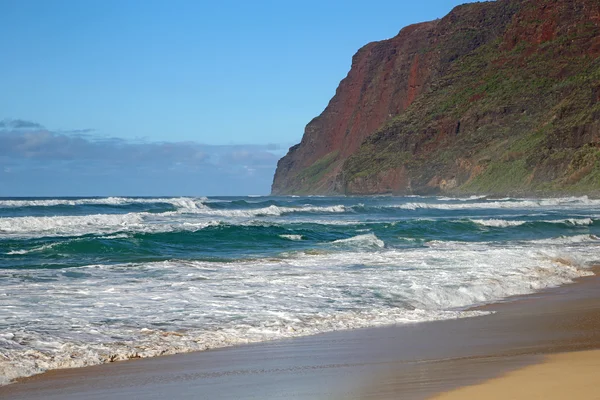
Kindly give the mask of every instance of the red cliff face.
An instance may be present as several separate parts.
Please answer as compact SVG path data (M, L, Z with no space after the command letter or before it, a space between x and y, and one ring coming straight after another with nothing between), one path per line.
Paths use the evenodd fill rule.
M327 173L317 185L325 186L325 191L333 189L333 178L344 160L358 149L364 139L384 124L387 120L403 111L413 102L417 95L427 89L436 62L434 53L419 54L419 50L430 45L438 21L409 26L405 28L394 38L369 44L360 49L353 57L351 69L346 78L342 80L335 94L322 114L311 121L307 126L301 143L291 149L288 155L280 162L273 189L274 193L282 192L287 188L299 185L304 187L303 178L296 175L331 153Z
M494 23L488 31L482 32L473 40L463 26L457 26L456 21L464 21L474 26L494 13L499 14L507 2L500 0L497 5L485 6L478 4L457 7L443 19L409 26L402 29L396 37L386 40L367 44L354 55L349 73L341 82L334 96L322 114L314 119L307 125L301 143L291 148L288 154L279 161L272 188L273 194L300 192L332 193L336 191L336 185L343 162L360 147L365 138L373 133L394 117L406 110L420 94L430 89L431 82L440 75L452 60L493 38L499 33ZM459 46L443 46L448 37L460 35L463 30L465 34ZM505 23L507 18L498 18L497 22Z
M586 21L592 25L597 25L600 20L599 8L600 2L587 0L564 0L558 1L537 0L533 1L524 1L519 11L515 16L510 28L503 37L503 50L512 50L518 44L528 44L541 45L560 37L567 39L575 35L578 30L586 29ZM600 44L600 38L596 37L593 48L585 50L597 51L597 44ZM581 46L574 46L575 49L582 49Z
M486 78L477 76L478 70L468 71L472 76L457 73L458 67L480 48L494 48L498 54L482 65L503 68L512 63L518 52L518 67L527 66L533 55L556 48L556 58L596 56L600 53L600 38L591 36L584 45L552 46L561 39L574 40L600 23L600 0L498 0L493 2L473 3L457 7L443 19L408 26L391 39L367 44L354 55L349 73L342 81L325 110L307 125L301 143L291 148L288 154L279 161L272 188L272 194L357 192L376 193L410 188L412 170L400 164L388 170L377 163L398 164L373 153L371 162L363 172L353 171L355 181L348 183L344 163L366 146L377 147L386 141L365 142L373 133L387 130L387 139L421 123L422 117L433 118L422 131L420 140L413 133L404 144L397 146L402 153L423 154L433 152L461 131L480 128L487 121L492 125L497 114L504 115L501 111L469 114L467 108L477 108L480 104L491 102L489 90L470 90L465 107L468 115L460 120L458 111L447 115L438 111L448 107L454 97L438 95L442 91L460 90L452 86L454 82L482 87ZM412 120L407 117L402 129L397 123L398 119L416 108L428 107L431 111ZM430 180L440 187L455 187L455 180L438 178ZM574 68L566 62L563 69L557 69L556 75L569 75ZM395 122L394 129L385 127ZM473 170L483 170L480 165Z

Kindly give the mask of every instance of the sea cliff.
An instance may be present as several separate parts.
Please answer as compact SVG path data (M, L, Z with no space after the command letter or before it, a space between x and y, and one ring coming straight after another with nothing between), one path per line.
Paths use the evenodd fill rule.
M307 125L302 140L279 161L272 186L272 194L434 194L439 193L468 194L600 194L600 2L595 0L499 0L458 6L442 19L408 26L391 39L367 44L354 55L349 73L341 82L325 110Z

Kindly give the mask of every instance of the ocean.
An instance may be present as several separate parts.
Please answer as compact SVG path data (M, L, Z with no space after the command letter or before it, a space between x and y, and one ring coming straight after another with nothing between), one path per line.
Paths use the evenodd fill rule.
M600 200L578 197L552 199L412 197L255 197L96 198L0 198L0 384L53 369L93 365L119 360L164 355L357 328L469 317L485 314L471 307L572 282L576 278L592 274L591 267L600 264Z

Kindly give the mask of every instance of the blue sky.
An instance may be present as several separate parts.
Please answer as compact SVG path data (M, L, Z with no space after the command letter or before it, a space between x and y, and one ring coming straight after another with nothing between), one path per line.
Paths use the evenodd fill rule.
M452 7L466 1L453 0L393 1L268 1L38 0L0 0L0 52L2 59L0 69L0 196L113 195L161 195L268 194L277 159L301 138L305 124L321 112L348 71L352 56L361 45L394 36L405 25L444 16Z

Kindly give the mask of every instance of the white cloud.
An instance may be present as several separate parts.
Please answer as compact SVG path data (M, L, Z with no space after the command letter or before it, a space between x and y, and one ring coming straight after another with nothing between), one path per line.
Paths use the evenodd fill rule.
M15 169L24 180L45 174L45 179L71 180L74 188L78 178L82 182L77 185L98 185L101 179L105 180L103 187L111 188L110 182L114 182L114 187L125 181L131 181L131 194L135 194L150 185L155 186L158 194L161 179L173 190L175 183L180 182L182 187L194 187L189 181L197 181L198 187L211 187L216 193L221 186L224 192L236 189L267 193L277 161L285 147L274 144L263 145L251 144L208 145L195 142L144 142L97 136L87 129L67 132L55 132L47 130L37 123L20 120L16 123L0 120L0 159ZM25 182L14 181L15 187L4 187L3 195L12 195L21 189ZM5 173L14 171L7 167ZM146 185L137 189L135 185ZM45 193L34 193L31 195L42 195Z

